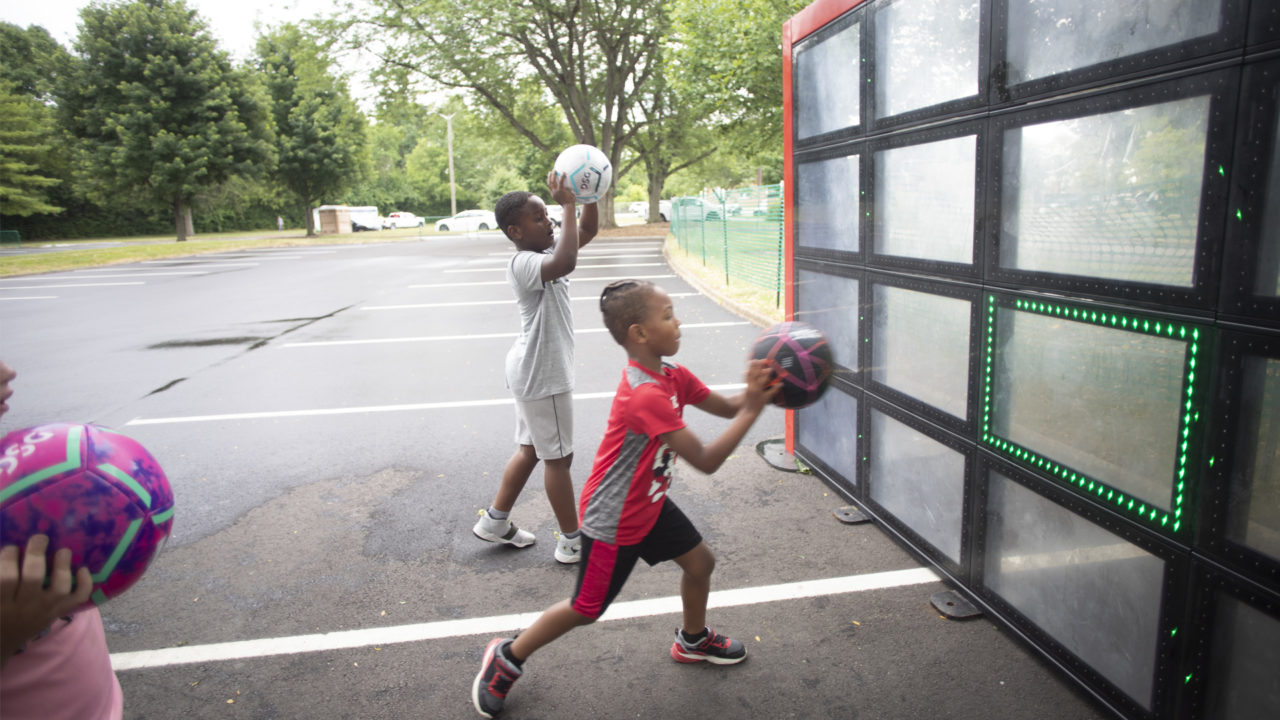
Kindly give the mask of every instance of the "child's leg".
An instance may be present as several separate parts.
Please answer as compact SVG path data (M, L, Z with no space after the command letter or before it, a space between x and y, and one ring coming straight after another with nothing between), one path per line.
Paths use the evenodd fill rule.
M510 650L516 661L523 663L536 650L548 644L577 627L594 623L594 619L581 614L573 609L569 600L564 600L550 607L527 629L521 632L513 641Z
M504 512L510 512L536 466L539 461L532 445L519 445L505 467L503 473L498 491L492 503L494 509Z
M571 533L579 530L577 504L571 478L570 467L574 456L571 454L564 458L544 460L545 485L546 493L562 533Z
M706 611L711 582L711 576L716 563L715 556L705 542L700 542L695 548L674 559L683 571L680 585L683 608L683 630L689 635L701 634L706 626Z

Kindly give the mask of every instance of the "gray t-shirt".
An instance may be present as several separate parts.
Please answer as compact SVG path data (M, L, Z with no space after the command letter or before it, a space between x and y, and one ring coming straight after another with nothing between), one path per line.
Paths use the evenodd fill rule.
M507 386L518 400L532 400L573 390L574 348L573 318L569 295L569 278L565 276L545 283L541 280L542 263L554 250L549 249L541 253L530 251L517 251L509 263L506 276L515 293L521 320L521 331L507 355L505 368Z

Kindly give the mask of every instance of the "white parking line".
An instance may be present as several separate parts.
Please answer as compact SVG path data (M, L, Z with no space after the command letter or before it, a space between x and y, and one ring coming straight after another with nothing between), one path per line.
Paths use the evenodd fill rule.
M114 283L90 283L51 285L21 286L0 286L0 290L41 290L65 288L92 287L121 286L131 286L144 285L144 282L116 282Z
M233 262L205 261L190 259L182 259L178 260L162 260L142 261L141 264L174 265L193 265L201 267L255 267L260 265L260 263L254 262Z
M590 269L598 269L605 268L609 269L639 267L648 267L665 266L666 262L656 262L652 263L637 263L615 264L589 265L577 265L575 270ZM469 268L451 269L444 270L445 273L498 272L503 272L507 269L504 267Z
M327 416L415 411L513 405L515 399L509 398L486 400L427 403L304 410L259 412L161 418L136 418L126 423L125 426L160 425L218 421L227 421ZM572 398L579 400L612 399L615 391L591 393L575 393ZM730 392L744 389L744 383L707 386L711 390L719 392Z
M283 348L381 344L413 342L458 341L509 338L516 338L520 333L508 332L500 333L434 336L414 336L391 338L300 342L284 343L279 346ZM745 321L731 321L729 322L703 323L689 323L680 325L682 329L692 329L746 325L751 324ZM575 334L608 332L607 328L588 328L575 330Z
M656 249L655 250L640 252L635 252L624 254L611 254L595 253L584 250L580 251L579 258L589 258L593 259L614 258L649 257L661 255L661 251ZM510 259L513 253L509 251L507 252L493 253L488 254L496 257L484 258L482 260L494 262L504 262Z
M388 310L417 309L495 305L515 305L515 299L503 300L460 302L427 303L374 306L365 306L358 309L365 310ZM581 296L579 297L571 297L570 300L576 302L599 302L599 296ZM694 296L699 294L692 292L685 293L669 293L669 297L673 298Z
M505 634L528 627L541 615L541 611L497 616L335 632L118 653L111 654L111 665L117 672L186 664L238 660L463 637ZM923 567L891 571L710 592L707 609L724 608L927 584L942 580L932 569ZM614 603L601 617L599 622L677 614L683 611L679 595L659 598Z
M19 300L34 300L53 299L57 299L58 296L22 296L18 297L0 297L0 301L10 300L8 301Z
M498 285L508 285L508 281L483 281L433 284L414 284L407 287L418 289ZM677 277L673 274L665 274L661 275L637 275L602 277L578 277L572 278L575 282L592 281L611 281L630 279L667 279Z
M211 273L204 271L156 271L158 272L136 273L102 274L88 276L76 275L60 275L48 276L52 280L69 280L92 279L107 278L105 279L126 278L151 277L160 276L178 276L207 275ZM13 280L13 278L0 278L0 281L4 281Z

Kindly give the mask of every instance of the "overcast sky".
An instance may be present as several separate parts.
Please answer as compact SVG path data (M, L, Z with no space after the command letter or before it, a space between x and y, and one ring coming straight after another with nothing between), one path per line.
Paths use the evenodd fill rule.
M221 48L229 52L237 60L245 60L251 55L257 33L254 27L255 21L267 28L286 21L309 19L330 14L337 6L336 0L187 0L188 6L193 8L206 22ZM41 25L57 40L69 49L76 35L80 9L90 4L89 0L2 0L0 4L0 19L24 28L30 25Z

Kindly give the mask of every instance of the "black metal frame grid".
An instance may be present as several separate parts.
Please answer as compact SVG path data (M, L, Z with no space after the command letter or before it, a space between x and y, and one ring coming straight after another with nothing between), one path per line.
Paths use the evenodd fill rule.
M865 395L861 388L854 385L839 377L834 377L827 392L841 392L853 398L858 407L857 416L852 419L854 423L853 431L857 433L856 444L855 477L849 479L836 471L815 452L806 446L797 438L793 454L815 472L821 480L847 500L859 502L863 501L865 484L863 471L866 454L865 435L863 423L863 407L865 400ZM798 436L799 428L804 421L804 415L797 415L795 422Z
M887 269L912 271L975 280L980 279L983 269L984 243L979 240L983 235L986 201L986 189L987 124L983 119L954 121L920 130L905 131L865 141L860 147L864 173L860 181L862 198L862 244L868 265ZM876 199L875 168L880 154L886 151L959 138L975 136L973 219L971 242L971 263L961 263L897 256L878 251L874 229L876 220ZM926 200L919 209L926 214L930 209Z
M862 2L793 47L794 52L855 22L861 24L860 121L854 126L792 142L792 164L856 154L859 158L858 251L844 252L794 245L792 268L859 280L859 371L835 378L832 391L846 392L858 401L856 477L844 478L798 440L794 451L830 488L858 504L907 550L935 567L984 610L1120 717L1205 720L1205 691L1216 599L1223 592L1280 621L1280 561L1225 539L1234 447L1241 413L1239 381L1242 351L1280 356L1280 301L1255 291L1250 275L1258 266L1262 188L1280 179L1268 177L1280 113L1280 0L1218 0L1222 25L1209 35L1006 87L1006 35L1010 0L982 0L980 61L984 67L979 95L880 119L875 106L874 25L881 2ZM1175 532L1147 507L1141 517L1096 477L1068 482L1050 459L1013 454L987 431L987 362L995 357L988 308L1019 308L1028 312L1099 312L1080 322L1106 323L1133 332L1153 333L1155 325L1200 331L1196 379L1184 365L1183 391L1192 390L1192 406L1179 425L1188 443L1176 468L1186 470L1183 482L1181 526ZM1005 130L1117 111L1202 95L1210 96L1193 259L1176 267L1191 270L1191 285L1147 283L1064 273L1019 270L1000 266ZM1165 561L1151 708L1129 697L989 589L984 580L988 490L991 470ZM967 133L978 136L973 264L945 263L876 253L874 167L878 152ZM975 293L968 416L964 421L871 380L872 304L877 283L935 292ZM957 564L871 498L871 416L882 413L965 455L961 561ZM805 99L792 102L793 122ZM1128 326L1134 318L1151 326Z
M968 586L971 575L973 549L972 538L973 518L971 513L976 449L972 443L944 429L925 421L870 392L866 392L860 405L860 439L863 444L859 504L919 555ZM872 498L872 464L876 461L871 452L871 416L872 412L878 412L920 433L963 456L964 460L963 495L961 514L960 561L957 563Z
M1280 559L1226 538L1229 514L1236 490L1233 479L1238 471L1239 458L1231 451L1237 448L1242 416L1244 358L1249 355L1270 358L1280 358L1280 336L1273 337L1247 333L1223 332L1219 355L1218 387L1214 393L1214 403L1209 413L1207 452L1211 457L1205 462L1205 475L1200 487L1202 516L1197 535L1198 546L1216 561L1269 587L1280 594Z
M1280 4L1273 0L1251 0L1247 36L1248 45L1250 50L1266 50L1280 46Z
M1254 609L1280 624L1280 596L1270 592L1242 577L1215 565L1197 558L1193 565L1193 583L1185 625L1182 666L1185 670L1183 676L1172 680L1184 689L1183 701L1179 709L1178 720L1219 720L1208 715L1209 689L1215 680L1214 674L1219 668L1212 663L1215 637L1209 630L1215 627L1220 597L1228 597ZM1276 671L1273 666L1267 669L1273 677Z
M1239 117L1243 119L1236 141L1223 257L1224 261L1220 309L1230 319L1255 324L1265 324L1280 328L1280 297L1259 293L1256 284L1256 275L1262 253L1263 217L1268 185L1280 179L1269 177L1280 123L1280 58L1245 65ZM1271 242L1280 243L1280 236L1275 236ZM1280 247L1272 250L1280 256Z
M1177 307L1207 314L1217 301L1221 247L1220 239L1225 232L1229 166L1233 144L1238 68L1232 68L1050 104L993 116L990 137L987 247L985 279L990 283L1012 288L1032 287L1103 299L1115 298L1156 308ZM1202 180L1192 286L1184 287L1006 268L1000 265L1001 245L1010 241L1002 237L1002 194L1004 179L1001 172L1006 151L1003 141L1005 131L1035 124L1083 117L1188 98L1205 94L1210 94L1209 124Z
M796 154L797 195L799 184L799 165L858 155L859 196L848 210L850 231L857 234L857 251L839 250L802 245L804 238L804 229L797 218L792 218L796 241L796 257L848 264L865 264L868 251L867 234L870 228L865 221L866 209L865 185L867 181L867 164L865 156L860 154L864 147L864 143L857 142L819 148Z
M1129 718L1167 718L1180 701L1180 684L1172 682L1178 669L1177 659L1181 649L1176 628L1180 627L1186 611L1185 604L1189 586L1188 554L1176 547L1140 530L1125 518L1108 509L1088 502L1061 487L1047 484L1025 470L982 448L978 454L971 513L975 519L972 570L972 586L983 604L1117 713ZM1153 680L1153 697L1150 709L1135 701L989 588L985 580L987 511L990 475L993 471L1163 560L1165 565L1156 653L1156 676Z
M864 96L864 124L870 132L879 132L936 117L970 113L985 106L991 77L989 52L991 24L989 20L991 11L990 2L980 2L979 17L978 67L977 71L978 89L973 95L893 115L881 116L875 100L875 88L876 28L882 22L881 13L891 4L905 0L887 0L883 2L872 3L869 9L870 21L864 30L864 58L868 58L867 92Z
M1145 52L1086 66L1012 85L1008 84L1008 67L1009 3L1020 0L993 0L992 24L994 29L991 47L994 80L991 84L990 105L997 106L1013 102L1023 102L1047 95L1058 94L1067 90L1083 90L1122 81L1136 79L1194 64L1202 64L1216 58L1227 58L1238 54L1244 43L1246 0L1220 0L1221 24L1218 31L1209 35L1151 49ZM1195 0L1201 3L1214 0Z
M800 54L811 50L816 45L847 29L854 24L862 23L859 38L861 64L857 78L859 97L860 118L858 124L817 134L801 140L797 139L797 147L812 147L825 145L863 134L865 130L869 99L870 71L867 52L868 44L866 28L866 3L847 13L796 44L793 50L793 78L798 77ZM792 103L792 119L798 135L800 124L799 114L803 105L802 101ZM799 87L797 82L793 87Z
M907 410L966 438L975 438L977 426L976 408L979 391L979 351L983 330L979 324L982 298L981 289L976 286L872 271L867 273L862 286L865 319L860 324L863 336L862 348L864 355L864 385L870 391ZM966 374L967 394L965 417L957 417L948 412L873 379L872 364L872 351L875 345L874 326L875 289L877 285L896 287L970 302L969 349L969 361Z
M861 338L865 338L866 311L867 305L864 289L867 282L866 273L861 269L846 265L826 263L811 259L796 259L793 272L797 273L802 270L819 274L855 280L858 284L859 307L858 312L858 333ZM855 386L862 387L865 383L865 369L870 361L867 353L866 342L860 339L857 344L855 362L851 365L842 361L839 351L833 352L836 366L834 376L845 380ZM798 304L798 292L796 298Z
M1152 530L1190 545L1194 512L1193 491L1199 486L1204 427L1207 417L1208 380L1202 368L1213 366L1208 360L1212 355L1213 332L1211 326L1191 323L1174 316L1161 315L1125 308L990 292L983 304L982 396L979 423L979 439L989 451L1003 455L1041 477L1090 500L1110 507ZM1181 391L1178 454L1174 459L1168 508L1158 508L1131 497L1102 478L1092 477L1051 457L1036 448L1026 448L996 434L991 425L995 412L993 396L1001 339L996 336L997 315L1001 310L1045 315L1066 322L1074 322L1179 341L1186 345Z

